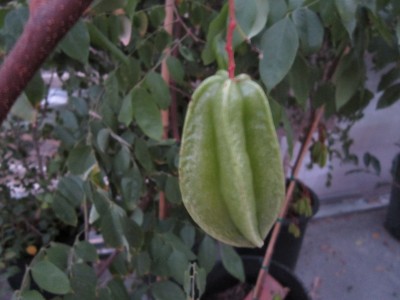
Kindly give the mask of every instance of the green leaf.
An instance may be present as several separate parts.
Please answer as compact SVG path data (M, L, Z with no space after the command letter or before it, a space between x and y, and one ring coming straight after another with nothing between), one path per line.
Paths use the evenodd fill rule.
M46 256L48 260L59 268L59 269L64 270L68 267L68 258L70 254L71 247L67 245L59 243L56 243L52 242L50 247L46 250Z
M125 210L115 204L112 204L111 208L105 212L105 214L101 216L101 228L104 239L107 244L115 248L120 247L125 247L138 248L142 243L143 239L143 235L141 230L139 226L132 220L127 217Z
M317 14L311 10L307 8L301 8L295 10L292 15L293 21L297 28L297 30L300 40L300 45L302 49L306 54L314 52L320 49L323 41L324 33L324 29L319 18Z
M386 90L388 88L394 83L398 80L400 79L400 68L398 67L394 67L384 74L382 76L379 83L378 87L378 91Z
M76 24L67 34L64 39L60 43L60 47L62 51L72 58L77 60L84 64L88 63L89 51L90 42L90 38L87 27L84 22L81 20L76 23Z
M76 212L74 207L62 196L58 193L56 193L53 199L52 206L53 209L56 215L60 220L66 224L74 226L76 226L78 221Z
M180 236L186 245L190 248L192 248L195 242L196 232L195 233L195 229L192 225L186 224L180 231Z
M289 71L295 59L299 44L296 28L290 18L286 17L273 25L263 34L261 41L261 49L263 53L263 58L260 62L259 69L262 80L268 89L269 91L278 84L286 75Z
M132 18L135 12L136 12L136 8L140 0L127 0L127 5L126 3L125 9L130 18Z
M184 79L185 73L182 63L181 64L180 60L173 56L169 56L167 59L167 63L168 69L174 81L180 84L182 84L184 83Z
M295 96L298 103L303 107L308 99L311 86L310 74L310 70L305 59L299 56L297 56L289 74L289 79L290 85L293 90Z
M197 269L196 284L199 291L200 296L201 295L205 292L206 286L206 282L207 274L205 270L206 269L200 268Z
M117 47L114 43L109 40L107 36L102 33L95 25L91 23L87 23L87 27L89 31L90 37L90 41L97 46L109 51L116 58L123 64L129 64L129 59L121 49Z
M113 167L115 174L115 175L120 176L130 168L131 162L131 155L130 151L128 147L124 145L122 145L120 150L115 156L113 159Z
M69 300L96 300L96 289L97 279L96 274L93 268L87 265L82 263L78 263L73 265L71 269L71 281L72 293L71 297L65 297Z
M379 99L378 103L377 104L377 109L381 109L386 108L392 105L400 99L400 83L398 83L386 89L383 94Z
M30 291L24 291L22 292L20 297L19 300L45 300L45 298L37 291L34 290Z
M123 227L124 218L126 218L126 214L124 210L120 207L114 204L113 204L111 208L103 215L101 217L101 229L105 243L110 246L116 248L120 247L127 246L127 241L124 234L124 225Z
M288 9L291 10L299 9L304 4L305 0L287 0L288 4Z
M282 114L282 119L283 125L285 132L286 137L286 141L288 145L288 153L291 158L293 157L294 143L294 135L293 128L286 111Z
M96 140L99 150L103 152L103 153L106 152L109 142L110 132L111 131L107 128L103 128L98 132Z
M118 68L116 72L116 74L118 81L119 85L124 92L129 90L132 89L135 84L139 81L141 73L140 62L140 61L134 58L130 57L128 59L128 64L121 64Z
M203 267L206 271L208 273L211 271L215 264L216 258L216 249L217 251L216 243L213 239L208 236L205 236L200 245L198 256L198 260L201 267Z
M171 100L170 92L168 87L166 83L159 73L154 72L150 72L146 75L145 80L145 82L148 89L151 93L152 97L161 109L166 109L169 107Z
M269 2L265 0L257 0L253 1L241 0L235 0L235 10L238 26L239 31L236 32L235 40L234 44L238 45L237 44L242 41L246 38L250 39L255 36L263 30L266 24L269 11Z
M121 186L123 199L128 208L128 209L132 210L136 208L137 201L139 200L142 194L143 179L139 169L135 163L133 168L124 174L124 176L121 180Z
M184 274L189 265L189 261L185 254L180 252L176 250L174 250L169 257L167 261L167 264L169 268L169 272L174 279L180 284L182 285L184 281Z
M92 150L90 146L77 146L70 152L67 161L67 165L72 174L79 175L83 174L89 170L96 162L96 160Z
M142 252L136 257L135 258L135 272L138 276L142 276L150 272L151 264L151 260L150 256L148 252Z
M126 96L124 98L121 107L118 117L118 121L122 123L126 126L129 126L130 124L133 120L134 115L133 114L132 98L132 94L131 92Z
M207 42L201 54L202 59L204 64L207 65L215 61L216 57L213 49L214 47L214 41L216 37L220 34L224 32L226 24L228 13L228 6L224 5L220 12L213 21L211 21L207 34L206 40Z
M146 169L148 171L150 171L154 169L154 165L148 148L145 141L141 139L137 139L135 143L135 147L134 151L136 159L139 161L140 165Z
M36 112L36 111L32 105L29 101L25 93L22 93L12 107L10 113L15 116L29 122L33 122L35 118Z
M286 1L269 1L269 9L268 22L269 24L273 24L284 18L284 17L288 10L288 5L287 7Z
M30 81L25 89L25 93L30 102L34 106L41 102L42 99L44 98L45 86L40 72L37 72L34 76Z
M57 187L58 191L72 206L77 207L82 203L84 197L83 184L82 180L79 177L70 175L69 176L63 177L59 182Z
M155 300L172 300L170 299L179 300L185 300L186 298L184 293L180 287L174 283L170 281L164 281L160 282L157 282L151 285L150 290Z
M145 89L141 88L137 88L132 93L132 103L134 111L134 115L137 122L139 126L147 136L156 140L161 140L163 129L161 118L161 114L155 102L149 93Z
M31 270L33 279L39 287L46 291L54 294L63 295L67 294L71 289L70 283L68 278L66 274L60 270L57 266L47 260L43 260L34 265Z
M357 22L356 16L357 8L358 4L356 3L359 1L345 0L335 0L335 4L343 25L346 29L351 39L352 39L354 30L355 30Z
M176 204L178 204L182 202L179 184L178 178L174 176L168 176L166 180L165 188L166 198L169 202Z
M117 276L125 276L129 274L130 272L130 265L127 264L127 257L126 253L118 253L113 260L111 265L109 269L110 269L111 274L116 277Z
M234 249L230 246L221 243L220 246L222 263L225 269L233 276L243 282L245 281L245 277L243 265L242 261L240 257Z
M181 239L171 232L167 232L162 235L163 240L164 238L165 243L169 245L174 249L185 254L189 260L194 260L196 257L189 247L184 244Z
M337 70L335 74L335 80L336 86L335 99L336 107L338 110L347 103L360 87L362 85L364 76L364 71L357 58L354 55L350 54L343 57L339 63Z
M90 243L86 241L80 241L74 246L76 255L84 261L87 262L96 262L98 259L97 251L95 246Z
M21 7L16 9L12 9L6 16L4 21L4 25L2 33L5 37L6 51L7 53L11 49L18 38L22 33L25 24L29 17L29 13L27 7Z
M118 278L115 278L109 282L108 285L109 290L110 288L111 294L111 299L116 300L130 300L129 295L122 279Z

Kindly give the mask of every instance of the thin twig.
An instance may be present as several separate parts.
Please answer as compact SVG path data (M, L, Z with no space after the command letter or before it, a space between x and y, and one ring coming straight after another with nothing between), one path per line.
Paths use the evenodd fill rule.
M196 42L200 42L205 43L205 41L198 38L186 24L183 20L178 11L174 3L173 6L173 7L176 18L179 23L185 30L192 39Z
M96 277L99 278L102 276L112 263L117 255L122 251L118 249L115 249L113 253L104 261L101 264L96 274Z

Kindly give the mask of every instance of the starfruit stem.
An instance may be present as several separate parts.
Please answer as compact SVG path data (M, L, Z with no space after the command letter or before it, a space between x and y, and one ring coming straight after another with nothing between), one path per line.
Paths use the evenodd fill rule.
M227 52L228 56L228 69L229 77L230 79L234 79L235 73L235 66L236 68L234 56L233 41L233 37L234 31L236 27L237 21L236 23L235 6L235 1L233 0L229 0L229 23L228 25L226 46L225 48Z

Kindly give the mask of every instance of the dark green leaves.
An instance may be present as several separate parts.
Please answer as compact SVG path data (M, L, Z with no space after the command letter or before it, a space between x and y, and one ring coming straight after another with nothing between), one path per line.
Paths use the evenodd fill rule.
M335 97L336 107L338 110L347 103L356 92L361 85L364 81L364 71L362 66L359 60L354 53L350 53L342 58L338 66L337 70L335 74L336 88Z
M74 226L78 225L77 224L77 216L75 208L67 201L67 199L62 196L58 193L56 193L53 199L52 203L52 207L57 217L66 224Z
M71 289L70 283L67 275L56 266L52 263L46 260L43 260L34 265L31 270L33 279L37 283L39 287L46 291L56 294L63 295L67 294Z
M341 0L335 0L336 7L341 19L343 25L346 29L350 37L351 39L357 23L356 15L357 9L357 1Z
M235 0L235 8L238 25L240 29L238 33L237 33L239 41L243 41L246 37L249 39L260 33L266 24L269 11L269 2L264 0L246 1L248 0Z
M297 31L295 26L289 17L285 17L285 18L272 25L268 30L266 30L262 37L261 44L261 49L263 53L263 58L260 62L259 69L261 77L268 90L270 90L278 84L285 76L289 71L295 59L299 44Z
M221 243L220 245L221 253L221 257L223 265L228 272L233 276L240 280L242 282L246 281L245 280L245 276L244 271L243 264L240 257L231 246L226 245Z
M69 56L79 61L85 65L88 61L89 53L90 39L87 27L83 21L78 21L78 23L72 28L61 42L60 45L61 49Z
M117 248L121 247L130 248L130 247L135 248L141 245L143 239L141 230L139 226L133 221L127 217L125 210L115 204L111 204L108 210L101 213L101 227L103 236L105 241L107 245Z
M160 140L162 135L162 125L160 108L164 108L168 107L170 99L169 91L164 81L159 74L151 73L146 79L146 84L149 90L153 93L151 95L144 87L135 87L124 99L118 118L119 121L124 123L127 125L131 123L135 119L139 126L147 136L156 140Z
M318 50L322 44L324 33L324 29L317 14L311 10L307 8L301 8L295 10L292 15L293 21L297 28L297 31L300 39L300 43L302 50L306 53L311 53Z
M289 79L290 85L299 104L304 107L305 102L308 98L311 85L311 72L306 60L298 55L290 71L289 75Z
M67 164L68 167L71 172L72 173L76 175L80 175L86 172L94 165L96 161L94 155L94 154L90 146L76 146L70 153L68 157Z
M388 107L393 104L400 99L400 83L393 85L386 89L383 94L380 98L378 103L377 105L377 109L380 109Z
M165 109L169 107L171 100L169 89L166 83L159 73L153 72L149 72L146 76L145 81L147 88L150 92L152 95L152 97L157 104L161 109Z
M45 300L45 298L37 291L33 290L31 291L24 291L21 293L20 300Z
M185 300L186 298L184 292L174 283L170 281L161 281L163 282L158 282L153 284L150 289L153 296L156 300L172 300L170 299L179 300Z

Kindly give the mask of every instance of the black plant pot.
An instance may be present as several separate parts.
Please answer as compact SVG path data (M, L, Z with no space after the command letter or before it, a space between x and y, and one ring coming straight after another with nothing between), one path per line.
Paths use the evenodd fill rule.
M390 196L390 200L385 221L384 226L391 235L396 239L400 240L400 153L395 158L393 162L392 172L393 178L393 183Z
M277 280L281 285L290 289L290 290L285 300L311 300L307 291L300 280L295 276L293 272L284 266L276 262L272 261L269 270L269 274ZM201 299L204 300L212 299L216 294L222 293L228 289L233 287L239 283L239 281L228 273L223 267L221 262L218 262L210 273L207 278L206 290ZM246 279L246 283L254 286L257 280L257 277L262 264L263 257L250 255L242 257ZM241 299L235 299L234 297L230 300L243 300Z
M319 208L319 199L315 193L315 192L298 180L296 180L296 184L301 185L301 187L306 189L310 195L312 208L313 213L311 217L306 217L302 216L298 217L293 217L288 220L284 220L281 226L280 232L276 243L272 260L281 264L294 271L296 266L302 245L308 223L312 217L316 214ZM272 232L272 229L265 240L263 248L236 248L236 251L241 255L247 255L264 256L270 240ZM289 231L289 224L294 221L297 224L300 230L300 236L296 237L291 233Z

